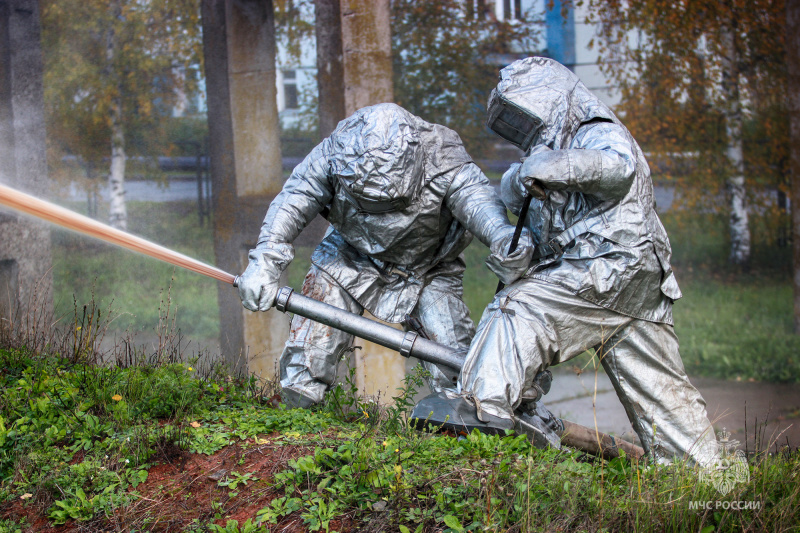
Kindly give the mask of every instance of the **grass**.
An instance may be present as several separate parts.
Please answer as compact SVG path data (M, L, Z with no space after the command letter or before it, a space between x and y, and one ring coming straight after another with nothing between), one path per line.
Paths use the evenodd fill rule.
M195 361L181 364L168 355L175 351L167 346L163 357L145 357L141 351L125 357L96 354L96 341L104 325L96 323L97 334L85 340L76 330L49 330L48 350L34 351L19 343L21 331L0 331L0 531L43 531L60 524L68 530L258 532L291 530L436 532L495 531L790 531L800 521L800 454L795 450L753 453L748 463L749 478L723 497L712 485L698 479L698 470L682 463L665 466L619 458L606 461L568 450L538 450L520 435L488 436L476 432L460 437L419 433L407 425L408 408L423 376L412 373L390 406L362 400L349 380L329 393L325 404L313 410L288 410L276 402L274 384L229 375L222 367ZM118 360L125 364L99 365L98 360Z
M134 333L148 331L159 322L159 312L169 306L177 327L181 333L202 343L216 340L219 335L219 320L217 306L217 289L215 281L154 259L63 230L55 230L53 238L53 268L56 316L72 317L75 306L81 307L91 301L103 309L111 308L113 315L111 331L120 334L126 331ZM129 231L159 244L210 264L214 263L211 228L198 226L194 202L152 203L129 202Z
M672 211L662 218L672 241L676 274L685 296L674 307L676 330L681 342L683 359L690 374L760 381L800 381L800 338L793 333L790 247L776 245L777 226L781 219L772 212L752 219L754 250L750 271L733 270L727 263L728 242L726 220L718 215ZM177 329L199 346L215 342L219 334L215 281L137 255L60 231L54 237L54 272L57 314L66 317L91 300L116 313L110 329L117 336L127 331L148 332L159 319L159 307L170 305ZM162 204L129 202L131 231L158 243L213 264L213 246L210 228L198 226L194 202ZM465 253L467 268L464 279L465 300L476 323L494 292L497 280L483 264L489 250L475 240ZM289 284L299 290L310 263L311 247L299 247L289 271Z
M703 375L729 379L796 382L800 380L800 337L794 333L793 296L791 282L791 244L780 245L777 241L778 225L784 221L773 213L751 219L753 247L751 264L748 269L736 269L727 262L728 247L727 220L720 215L672 212L662 218L669 232L674 253L673 262L684 297L674 305L675 327L681 343L681 353L689 375Z
M683 285L684 297L676 306L676 330L681 342L681 353L688 372L692 375L698 374L726 378L781 382L800 380L800 341L792 330L792 291L788 283L771 280L755 280L748 282L730 283L693 279Z

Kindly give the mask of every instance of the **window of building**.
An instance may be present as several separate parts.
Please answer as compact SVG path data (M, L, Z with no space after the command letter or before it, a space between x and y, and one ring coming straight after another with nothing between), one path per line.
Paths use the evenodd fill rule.
M297 87L296 70L282 70L283 77L284 101L284 109L295 109L299 108L298 89Z
M519 21L523 19L523 15L522 0L464 0L465 14L467 19L478 20L498 20Z
M491 9L494 7L495 0L466 0L465 3L467 19L485 20L489 18Z
M503 20L516 20L520 21L523 20L522 0L503 0Z

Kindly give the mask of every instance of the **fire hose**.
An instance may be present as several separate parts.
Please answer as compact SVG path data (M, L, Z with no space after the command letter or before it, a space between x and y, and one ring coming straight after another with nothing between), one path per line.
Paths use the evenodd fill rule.
M277 310L286 313L293 313L397 351L405 357L410 357L460 370L463 363L463 355L455 349L424 338L412 331L403 331L381 323L296 293L291 287L282 287L278 293L275 306ZM641 447L579 424L560 419L562 429L558 432L562 443L566 445L594 455L610 458L619 456L619 450L623 450L628 457L636 459L643 457L644 451Z

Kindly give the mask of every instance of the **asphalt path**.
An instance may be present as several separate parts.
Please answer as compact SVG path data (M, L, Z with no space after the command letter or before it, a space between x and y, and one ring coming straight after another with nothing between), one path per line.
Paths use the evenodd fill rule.
M168 202L194 200L198 200L198 188L197 181L193 179L174 179L164 183L141 180L126 180L125 185L125 196L127 201ZM74 183L69 190L69 199L73 201L87 200L89 194ZM108 201L110 197L108 184L104 184L98 189L99 200Z
M704 398L709 419L717 432L726 429L741 443L739 449L750 451L788 445L794 448L800 447L800 388L793 384L781 384L757 382L739 382L708 378L692 378L691 381ZM545 405L557 416L608 433L638 442L625 412L607 376L601 371L571 367L567 364L552 367L554 378L551 390L544 398Z
M125 182L126 200L131 201L166 202L198 200L198 190L197 181L193 179L172 179L165 183L152 181L138 180L129 180ZM671 207L674 197L674 188L669 186L655 185L655 195L658 212L666 211ZM73 201L87 200L88 193L74 184L69 191L69 199ZM98 189L99 201L109 201L109 187L105 184ZM497 181L492 184L498 187Z

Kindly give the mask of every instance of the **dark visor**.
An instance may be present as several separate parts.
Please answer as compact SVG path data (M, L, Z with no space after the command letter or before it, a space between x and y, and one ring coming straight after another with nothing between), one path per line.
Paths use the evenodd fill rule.
M490 129L501 137L524 150L527 150L530 146L541 126L540 121L524 113L520 110L511 106L505 102L501 101L494 112L494 118L490 117L488 125Z

